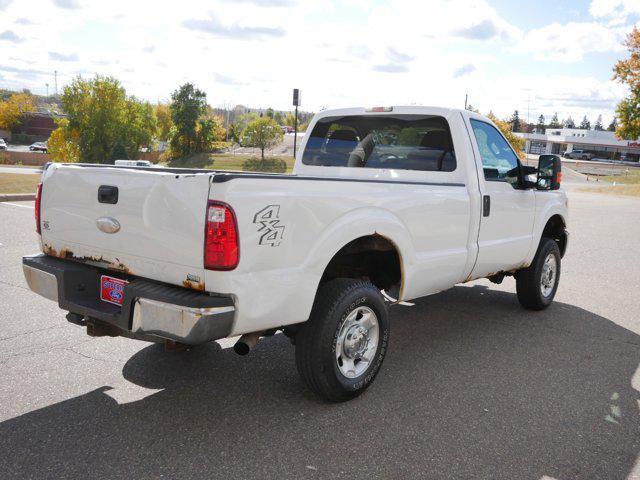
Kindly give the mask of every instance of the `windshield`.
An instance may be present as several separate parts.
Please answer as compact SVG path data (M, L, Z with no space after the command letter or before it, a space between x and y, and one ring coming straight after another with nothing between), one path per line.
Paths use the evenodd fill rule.
M448 123L443 117L424 115L353 115L355 116L329 117L320 119L313 128L306 145L302 160L305 165L416 170L429 171L453 171L456 167L456 159Z

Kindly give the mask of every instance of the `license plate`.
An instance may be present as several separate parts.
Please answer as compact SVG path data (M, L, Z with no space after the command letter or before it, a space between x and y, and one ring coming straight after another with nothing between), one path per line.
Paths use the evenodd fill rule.
M101 300L113 304L121 306L124 298L124 286L130 282L117 278L111 277L103 274L100 281L101 287Z

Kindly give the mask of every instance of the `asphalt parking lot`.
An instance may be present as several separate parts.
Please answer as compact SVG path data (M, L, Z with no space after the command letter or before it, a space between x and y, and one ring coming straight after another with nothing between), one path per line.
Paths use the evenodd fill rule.
M393 307L391 345L382 371L371 388L361 397L346 404L323 404L305 390L296 373L293 348L282 335L263 341L247 358L234 355L230 340L179 353L167 352L160 346L119 338L90 338L81 328L67 323L56 305L29 292L22 277L20 256L37 251L32 204L0 204L0 365L0 471L3 478L340 478L609 479L640 478L640 260L640 199L570 191L570 242L555 303L545 312L527 312L518 306L511 278L498 286L482 280L418 301L415 307Z

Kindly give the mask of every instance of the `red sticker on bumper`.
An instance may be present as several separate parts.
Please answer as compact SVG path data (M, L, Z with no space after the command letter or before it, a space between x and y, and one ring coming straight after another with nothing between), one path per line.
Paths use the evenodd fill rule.
M110 303L118 305L122 305L124 297L124 286L129 283L124 280L104 275L102 275L100 280L101 284L101 300Z

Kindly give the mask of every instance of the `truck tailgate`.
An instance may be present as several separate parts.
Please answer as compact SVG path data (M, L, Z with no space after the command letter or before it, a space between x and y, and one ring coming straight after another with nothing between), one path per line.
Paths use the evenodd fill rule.
M206 173L190 173L90 166L54 165L43 174L41 217L43 251L50 255L66 258L198 290L204 290L203 244L205 225L205 214L211 175ZM98 191L101 186L117 187L117 202L113 203L98 200ZM106 232L119 227L116 232ZM116 190L107 188L112 193Z

